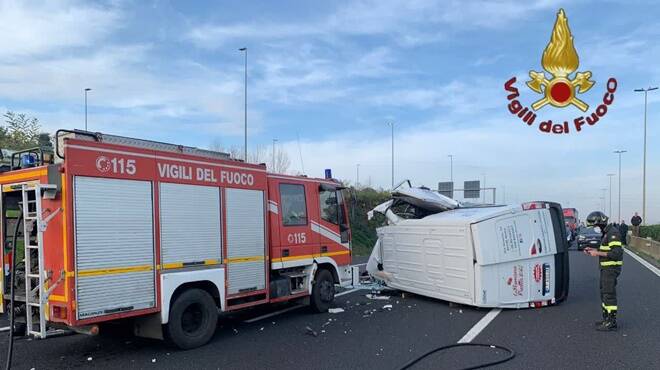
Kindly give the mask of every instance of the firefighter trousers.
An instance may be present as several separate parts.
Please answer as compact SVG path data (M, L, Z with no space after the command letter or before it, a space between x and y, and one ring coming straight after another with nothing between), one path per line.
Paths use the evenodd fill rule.
M600 290L602 306L603 310L609 313L616 313L618 309L617 302L617 297L616 290L617 280L621 272L621 267L608 267L600 269Z

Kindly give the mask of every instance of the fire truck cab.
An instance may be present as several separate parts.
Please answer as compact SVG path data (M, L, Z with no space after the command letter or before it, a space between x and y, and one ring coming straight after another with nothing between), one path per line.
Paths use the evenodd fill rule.
M2 195L0 204L3 272L0 276L0 311L12 310L25 321L26 334L45 339L54 328L66 328L85 333L97 333L100 324L126 319L134 322L136 335L168 339L180 348L191 348L205 344L215 331L218 314L257 305L298 299L307 301L315 311L326 311L333 302L335 286L351 284L351 239L346 200L342 185L333 179L316 179L267 173L265 165L249 164L229 158L227 154L183 146L84 131L59 130L56 134L54 157L38 149L15 153L0 175Z

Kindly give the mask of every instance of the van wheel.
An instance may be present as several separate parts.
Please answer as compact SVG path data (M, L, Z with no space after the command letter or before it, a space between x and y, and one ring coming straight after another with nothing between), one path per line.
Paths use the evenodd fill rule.
M211 338L215 332L217 323L218 315L217 307L214 300L206 291L199 289L191 289L185 291L176 298L170 309L169 322L165 326L165 330L166 338L172 343L181 349L189 349L201 346L207 343Z
M327 312L334 300L335 292L334 282L331 272L325 269L320 269L316 274L310 301L311 308L316 312Z

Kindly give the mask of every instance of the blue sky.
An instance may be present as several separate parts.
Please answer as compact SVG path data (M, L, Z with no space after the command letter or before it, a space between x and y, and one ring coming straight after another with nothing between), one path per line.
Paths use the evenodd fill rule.
M631 90L660 83L658 2L518 1L335 1L331 2L159 1L129 1L89 2L68 0L28 2L0 0L0 109L26 112L38 117L47 130L84 126L83 89L90 86L89 125L94 130L197 146L239 146L243 140L243 57L237 48L249 47L249 147L269 152L273 137L291 159L291 173L302 172L301 153L307 175L321 176L324 168L332 168L336 177L356 182L356 166L360 164L360 182L386 187L390 184L390 132L386 122L395 122L395 177L431 186L449 177L448 153L454 155L454 179L460 181L486 177L487 184L506 192L508 202L544 198L577 207L584 213L599 207L608 180L606 174L618 170L614 149L624 149L622 180L622 217L641 210L641 184L643 97ZM540 97L524 86L528 70L541 70L540 60L559 8L565 8L580 60L580 71L591 70L597 85L580 97L595 109L608 77L617 77L619 84L613 105L604 120L578 134L551 136L522 124L509 114L503 84L514 75L526 106ZM660 221L660 93L649 95L648 208L649 221ZM578 109L546 107L538 115L558 121L580 116Z

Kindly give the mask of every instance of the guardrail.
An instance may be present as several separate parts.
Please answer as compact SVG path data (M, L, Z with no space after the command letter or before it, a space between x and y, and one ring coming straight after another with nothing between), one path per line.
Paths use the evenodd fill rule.
M631 236L630 241L628 247L639 254L643 254L649 257L655 261L656 267L660 262L660 242L653 240L649 238L644 238Z

